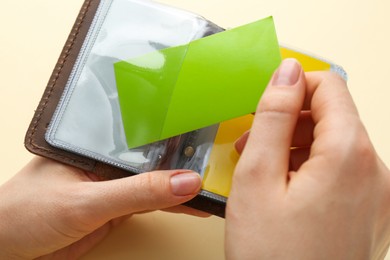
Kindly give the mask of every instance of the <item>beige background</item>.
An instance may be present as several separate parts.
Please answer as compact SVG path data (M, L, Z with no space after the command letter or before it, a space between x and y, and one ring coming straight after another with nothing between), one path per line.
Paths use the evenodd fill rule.
M390 2L386 0L356 0L352 1L328 0L324 1L302 0L276 0L268 1L242 0L238 1L222 0L193 1L187 0L162 0L160 1L198 13L223 27L234 27L270 15L274 16L280 42L311 52L332 60L345 68L349 75L349 87L373 142L379 154L388 166L390 165L390 102L389 63L390 57L390 17L387 13L390 9ZM4 182L33 157L23 148L23 138L34 111L83 0L1 0L0 17L0 78L1 86L0 117L1 121L0 150L1 166L0 183ZM84 259L128 259L223 259L223 220L215 217L204 219L157 212L133 218L113 231L110 236Z

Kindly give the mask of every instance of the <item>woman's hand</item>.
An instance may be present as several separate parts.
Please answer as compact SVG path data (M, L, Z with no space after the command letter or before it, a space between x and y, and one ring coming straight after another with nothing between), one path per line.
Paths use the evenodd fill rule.
M95 176L78 169L60 164L50 160L36 157L29 164L10 180L0 187L0 259L30 259L44 256L48 258L69 259L77 258L85 253L105 237L111 228L133 214L142 212L168 208L185 202L197 195L201 185L201 180L199 174L185 170L177 170L146 173L122 179L96 182Z
M226 216L226 255L228 259L362 259L384 258L388 247L390 230L390 178L389 171L376 154L358 114L345 83L338 75L328 72L304 73L297 61L289 59L284 61L273 77L259 104L250 134L245 136L235 144L242 154L235 171L232 190L228 202Z

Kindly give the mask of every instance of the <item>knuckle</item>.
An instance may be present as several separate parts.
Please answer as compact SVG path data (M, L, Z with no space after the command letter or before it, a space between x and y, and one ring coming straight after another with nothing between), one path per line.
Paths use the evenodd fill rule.
M322 81L327 81L337 83L341 83L345 84L345 80L341 77L341 75L333 71L322 71L318 72L315 73L318 73Z
M356 175L363 177L366 175L370 176L375 173L375 169L377 162L377 157L376 152L367 134L364 129L360 128L351 133L349 138L345 138L333 143L334 151L333 155L330 157L332 158L331 163L335 161L342 161L345 165L344 172L348 172L356 177Z
M140 183L140 187L151 195L155 194L159 194L165 187L165 182L164 178L159 177L157 174L146 173L139 179Z
M147 190L154 189L155 183L154 185L154 180L151 174L147 173L143 173L145 174L139 176L141 177L137 179L138 181L138 185L142 188L140 189Z
M337 73L333 71L325 71L324 74L325 77L332 80L336 81L340 81L345 82L343 78Z
M168 194L172 194L167 190L168 184L166 179L161 175L154 173L145 173L140 175L138 181L135 185L139 187L137 192L133 192L132 197L133 205L137 205L143 209L141 210L146 210L153 209L160 206L160 205L168 195Z
M337 87L342 89L345 91L347 91L347 83L338 73L331 71L325 71L327 72L323 72L322 78L321 80L324 85L329 86L337 86Z
M151 175L147 173L144 174L139 176L133 180L135 181L134 186L137 187L137 190L129 193L131 203L134 208L135 206L137 211L141 204L142 205L146 206L144 202L145 200L145 196L151 197L150 196L150 195L155 188L154 187L154 182Z
M295 116L300 109L300 107L295 100L291 98L291 96L284 93L269 93L265 98L261 100L256 112L256 114L260 114L269 116L273 117L275 116L277 117L282 116L282 117L286 116L290 117L291 116Z
M343 86L347 87L346 81L337 73L333 71L316 71L314 72L310 72L306 73L307 79L308 79L307 83L309 89L315 89L320 85L332 86L336 86L339 88Z
M260 172L264 172L268 170L266 170L266 165L263 160L244 160L246 161L240 160L235 169L235 171L233 177L233 182L238 184L240 186L246 186L251 183L258 180L261 176Z

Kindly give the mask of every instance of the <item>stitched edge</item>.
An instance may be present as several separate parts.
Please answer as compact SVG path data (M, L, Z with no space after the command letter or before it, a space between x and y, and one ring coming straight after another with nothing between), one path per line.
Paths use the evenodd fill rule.
M33 137L35 136L38 126L44 112L47 107L50 98L57 84L59 78L71 52L74 46L74 44L79 34L81 27L88 12L90 7L93 0L87 0L81 9L80 14L77 19L74 29L70 32L70 37L67 42L55 69L55 78L49 83L48 88L47 94L43 97L41 103L44 99L44 102L39 105L36 116L34 116L34 119L30 133L28 136L28 142L32 147L34 149L46 154L52 155L56 157L64 160L69 162L76 163L87 166L92 166L89 163L79 160L70 157L65 155L60 155L45 148L41 147L34 143Z

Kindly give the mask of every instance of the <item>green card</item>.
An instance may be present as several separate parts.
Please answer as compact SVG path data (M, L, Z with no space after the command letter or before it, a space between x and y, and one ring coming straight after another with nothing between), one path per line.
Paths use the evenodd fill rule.
M281 62L280 51L272 17L265 19L203 38L182 46L173 47L150 53L130 60L118 62L114 66L122 117L127 141L128 147L133 148L202 128L230 119L254 112L258 102L273 72Z

